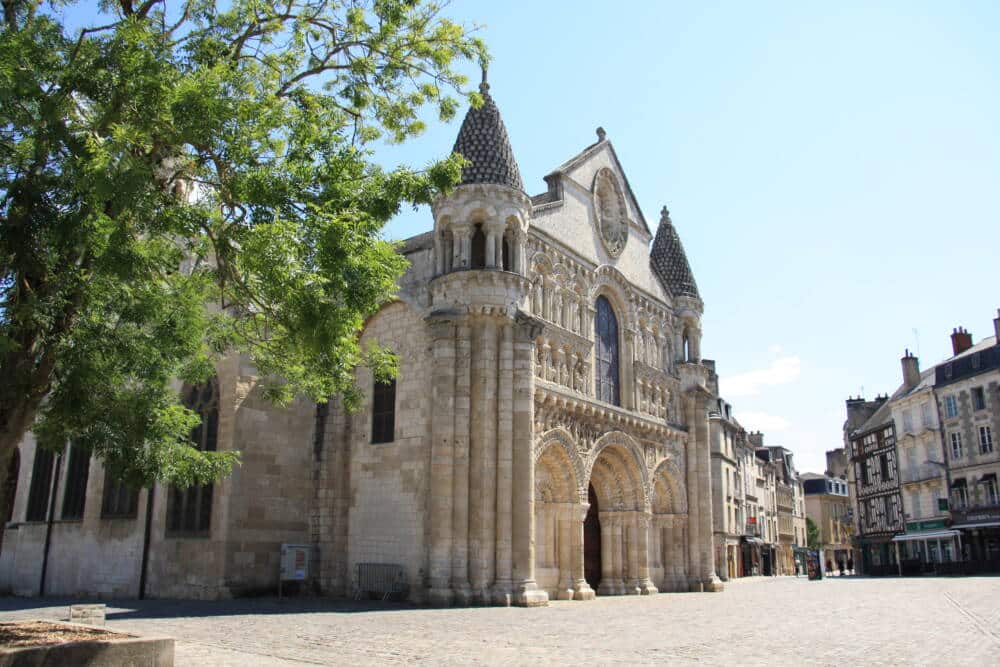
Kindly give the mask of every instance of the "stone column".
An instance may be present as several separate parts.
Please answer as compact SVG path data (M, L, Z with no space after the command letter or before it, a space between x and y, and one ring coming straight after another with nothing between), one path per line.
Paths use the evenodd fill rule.
M705 592L718 592L724 588L715 571L713 528L712 524L713 516L711 486L710 449L710 428L707 407L704 403L711 397L706 393L702 393L698 400L698 408L696 412L695 433L698 484L700 492L698 499L698 536L699 566L697 572Z
M623 519L623 514L621 511L613 513L612 526L612 533L613 578L613 583L616 594L621 595L626 594L625 578L624 540Z
M454 420L455 424L455 448L453 490L454 503L453 510L453 539L452 584L455 605L468 605L471 601L471 590L469 584L468 552L469 548L469 456L470 414L470 342L471 331L468 322L460 322L456 327L456 363Z
M638 552L639 552L638 575L640 592L644 595L654 594L659 591L650 577L650 533L651 515L643 511L637 514Z
M627 575L624 579L626 588L626 595L636 595L641 593L639 569L640 556L639 551L637 512L631 510L625 517L623 528L626 537L625 541L628 569Z
M695 393L689 391L685 396L686 423L688 427L688 437L686 451L686 469L688 517L688 553L690 566L686 572L690 590L699 592L703 589L700 573L700 518L702 490L700 486L701 477L698 470L699 458L698 453L699 416L703 422L708 415L699 415L701 401Z
M474 362L473 366L471 418L470 469L470 584L472 588L473 600L476 604L488 604L492 599L487 587L493 582L494 570L493 563L495 534L496 458L496 378L497 368L496 345L496 322L491 318L485 318L476 328L476 340L472 350Z
M599 514L601 530L601 557L602 571L601 582L598 588L598 595L616 595L614 580L614 559L612 551L612 544L614 540L612 525L612 512L602 511Z
M532 365L534 360L534 342L536 337L542 333L543 324L532 317L519 313L515 324L513 398L513 568L515 604L525 606L539 606L548 604L547 592L538 589L534 576L535 558L534 527L534 435L533 431L534 405L534 377Z
M436 276L445 273L445 269L444 244L442 238L442 232L436 231L434 234L434 250L436 266Z
M485 268L497 268L502 265L498 264L496 258L498 245L496 231L492 225L487 225L485 232Z
M453 598L451 588L454 439L453 412L454 408L455 354L454 325L448 320L430 321L430 328L433 341L432 396L432 425L430 488L430 544L428 565L430 584L428 600L432 605L446 606L451 604Z
M525 236L518 230L512 229L510 239L511 252L512 256L511 261L511 270L516 273L526 276L525 264L524 266L525 256Z
M559 571L557 587L557 598L563 600L572 600L574 596L574 578L572 538L573 527L577 505L565 503L558 506L558 547Z
M619 357L620 387L620 399L622 408L635 410L637 405L637 398L636 394L637 386L634 380L634 366L633 362L634 354L633 348L634 344L634 334L630 331L625 329L623 336L624 344Z
M513 331L510 322L504 322L500 329L498 386L498 419L496 476L495 579L493 590L493 603L501 605L509 605L513 602L511 537L512 533L512 506L513 456L512 452L513 432Z
M453 249L452 270L457 270L469 268L471 259L471 230L468 224L461 225L453 223L451 226L453 238Z
M583 503L572 508L570 517L573 522L572 531L572 542L571 546L573 558L574 584L574 600L591 600L595 598L595 593L586 580L585 575L584 540L584 526L590 503Z

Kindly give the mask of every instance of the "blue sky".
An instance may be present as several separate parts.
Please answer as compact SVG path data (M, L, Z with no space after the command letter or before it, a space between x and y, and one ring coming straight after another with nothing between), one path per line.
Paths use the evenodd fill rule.
M1000 2L872 3L454 2L447 11L455 18L480 24L494 59L488 75L530 195L544 190L543 175L594 140L598 124L606 129L650 222L665 203L683 240L705 302L703 356L717 360L723 390L744 426L765 430L765 442L792 448L800 471L823 471L825 450L839 446L847 395L893 391L900 382L903 348L918 349L924 367L949 356L951 328L965 325L977 340L991 334L999 301L997 258L1000 242L1000 39ZM459 121L433 126L416 141L380 152L382 162L420 165L451 150ZM423 210L401 214L386 231L399 239L431 228L430 212Z

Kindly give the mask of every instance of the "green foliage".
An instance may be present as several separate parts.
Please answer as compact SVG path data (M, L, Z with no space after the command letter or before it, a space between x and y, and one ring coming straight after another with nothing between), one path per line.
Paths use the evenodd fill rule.
M823 546L820 540L820 532L815 522L810 517L806 517L806 522L807 544L810 549L818 549Z
M106 2L92 27L71 32L51 6L17 0L5 2L0 54L0 343L5 382L0 391L0 455L6 456L28 427L50 448L72 439L91 449L121 475L143 485L157 479L183 484L216 479L238 460L235 452L204 453L190 446L189 434L199 417L180 405L176 382L206 381L223 352L247 354L263 378L265 394L281 405L302 394L318 401L340 394L349 407L359 403L353 368L368 363L380 378L395 372L394 355L376 347L361 349L357 336L364 321L392 296L406 262L379 233L404 204L426 203L458 181L463 161L457 156L415 170L384 170L372 163L373 141L406 141L424 128L420 110L431 106L443 121L456 115L467 82L453 67L464 59L486 63L485 47L468 29L443 17L438 5L417 0L267 0Z

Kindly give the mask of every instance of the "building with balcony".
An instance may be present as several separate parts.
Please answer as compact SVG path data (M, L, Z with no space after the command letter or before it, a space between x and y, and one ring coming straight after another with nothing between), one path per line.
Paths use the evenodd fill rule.
M819 547L821 560L826 570L834 569L841 573L845 572L853 560L851 508L849 499L847 483L845 479L812 473L803 473L801 477L805 501L806 514L817 526L819 533Z
M903 383L891 396L868 402L861 399L848 399L844 438L849 444L857 495L858 543L862 550L864 570L870 574L904 574L1000 571L1000 457L994 439L1000 424L1000 312L993 322L993 334L974 344L970 333L961 326L951 332L952 356L922 373L917 358L907 350L901 360Z
M796 574L795 551L797 547L803 547L807 545L803 489L801 480L794 466L794 459L792 451L780 446L769 446L770 457L775 469L775 504L777 516L777 574L788 575Z
M1000 430L1000 310L993 322L994 334L973 345L971 335L961 327L952 332L953 356L934 368L934 390L944 446L944 458L947 464L951 528L960 531L961 556L968 570L1000 571L1000 495L998 491L998 476L1000 472L1000 443L996 440Z
M723 581L741 576L740 553L741 542L745 534L745 500L743 478L738 472L743 451L747 448L746 432L733 415L732 405L718 397L714 410L710 412L710 429L713 507L713 534L716 571ZM714 372L714 363L706 360L713 372L710 384L717 388L717 377Z
M900 492L904 510L905 531L892 539L899 547L900 572L910 574L934 571L936 564L955 560L959 551L959 532L950 528L950 517L946 500L948 483L934 390L935 368L921 372L918 359L907 350L901 360L903 384L889 403L897 435L896 440Z

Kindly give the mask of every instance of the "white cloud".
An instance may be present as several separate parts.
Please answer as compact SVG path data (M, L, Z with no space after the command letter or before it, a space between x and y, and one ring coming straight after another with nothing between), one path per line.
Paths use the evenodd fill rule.
M776 358L767 369L751 371L726 378L720 378L720 393L727 399L744 396L754 396L760 393L761 388L792 383L799 379L801 367L799 356Z
M768 349L769 354L776 357L780 355L783 351L783 347L779 344L772 344Z
M782 417L761 412L754 412L737 412L736 417L742 426L750 431L762 431L765 433L783 431L789 428L791 424L786 419Z

